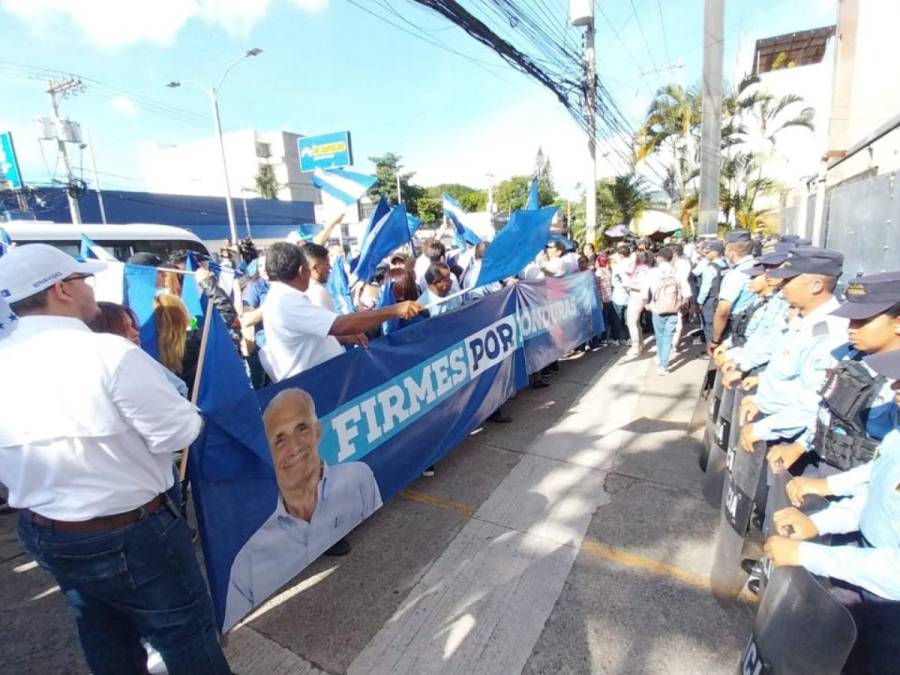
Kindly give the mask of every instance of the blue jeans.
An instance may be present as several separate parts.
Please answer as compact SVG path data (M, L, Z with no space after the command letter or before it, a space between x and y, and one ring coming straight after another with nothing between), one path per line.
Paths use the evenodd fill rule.
M660 367L664 368L668 367L674 333L677 323L677 315L673 314L669 315L659 315L653 312L652 317L653 328L656 342L658 363Z
M610 322L617 327L620 340L628 339L626 318L627 305L620 305L612 302L612 312L614 315L614 319Z
M141 644L142 637L159 651L171 675L231 674L219 644L212 606L191 542L190 532L178 509L179 487L177 482L167 495L167 502L146 518L122 528L92 533L64 532L34 524L30 514L22 513L19 519L19 536L24 546L42 568L53 576L74 612L81 643L90 670L96 675L120 675L146 672L147 655Z

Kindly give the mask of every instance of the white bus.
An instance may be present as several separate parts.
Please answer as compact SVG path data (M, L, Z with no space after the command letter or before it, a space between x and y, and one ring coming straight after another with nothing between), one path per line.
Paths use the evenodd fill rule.
M81 234L85 235L123 262L136 252L153 252L165 260L172 251L191 250L208 257L209 252L205 244L193 233L183 228L154 224L82 224L78 225L38 221L12 221L0 223L15 244L48 243L74 256L79 256L81 245Z

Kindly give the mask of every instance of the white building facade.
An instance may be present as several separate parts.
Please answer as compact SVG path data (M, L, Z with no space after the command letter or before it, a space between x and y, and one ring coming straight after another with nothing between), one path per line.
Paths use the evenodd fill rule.
M223 134L231 195L234 199L261 197L257 189L257 175L271 175L276 183L276 195L279 200L319 202L318 190L311 185L312 174L300 170L297 142L301 135L286 131L261 132L253 129L243 129ZM221 156L217 140L212 137L179 145L159 144L143 158L143 170L148 191L170 194L225 196Z

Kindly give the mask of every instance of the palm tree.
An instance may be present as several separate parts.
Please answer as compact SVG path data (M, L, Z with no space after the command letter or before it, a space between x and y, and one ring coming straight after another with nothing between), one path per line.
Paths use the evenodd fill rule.
M697 153L701 114L701 96L696 88L685 89L678 84L671 84L658 89L650 106L644 123L637 133L637 159L642 160L664 148L670 151L673 159L671 167L674 187L677 192L672 195L679 203L683 202L687 195L688 176L692 171L698 160Z
M274 175L271 171L265 172L260 170L254 179L255 185L255 190L262 199L277 199L278 190L282 187L277 181Z
M651 208L655 205L645 179L633 172L625 175L616 176L610 187L611 195L621 215L622 222L627 223L647 209Z

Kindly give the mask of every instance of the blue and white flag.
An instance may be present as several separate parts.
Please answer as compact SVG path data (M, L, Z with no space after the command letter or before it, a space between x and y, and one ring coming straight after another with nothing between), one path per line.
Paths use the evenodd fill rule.
M443 193L442 197L443 209L443 213L453 224L456 231L457 244L461 250L465 250L466 244L475 245L481 242L481 238L463 223L465 214L461 206L457 200L447 193Z
M118 262L117 258L101 246L97 244L86 235L81 233L80 258L84 260L96 259L108 262Z
M315 187L346 205L353 204L361 198L376 181L376 177L340 169L325 170L317 167L313 173L312 182Z
M344 258L342 256L337 258L333 261L331 271L325 285L331 297L336 311L341 314L348 314L353 312L354 310Z
M182 289L181 298L189 314L196 319L202 317L204 312L201 302L201 293L194 274L185 274L182 279ZM185 270L188 272L195 272L200 266L200 265L195 253L192 251L187 254L185 261Z
M362 243L360 253L355 265L351 270L357 280L368 282L372 278L379 263L396 249L405 244L410 243L410 239L405 206L401 204L383 215L377 220L366 238ZM376 210L376 214L383 213L387 206L383 196Z
M540 208L540 202L538 188L538 180L535 175L531 182L528 199L525 208L527 210L536 210Z
M4 228L0 227L0 256L7 252L13 243L8 233Z
M125 264L124 269L124 293L125 303L134 313L138 320L141 344L142 349L154 358L158 360L158 347L156 326L153 314L156 289L157 268L139 265Z

